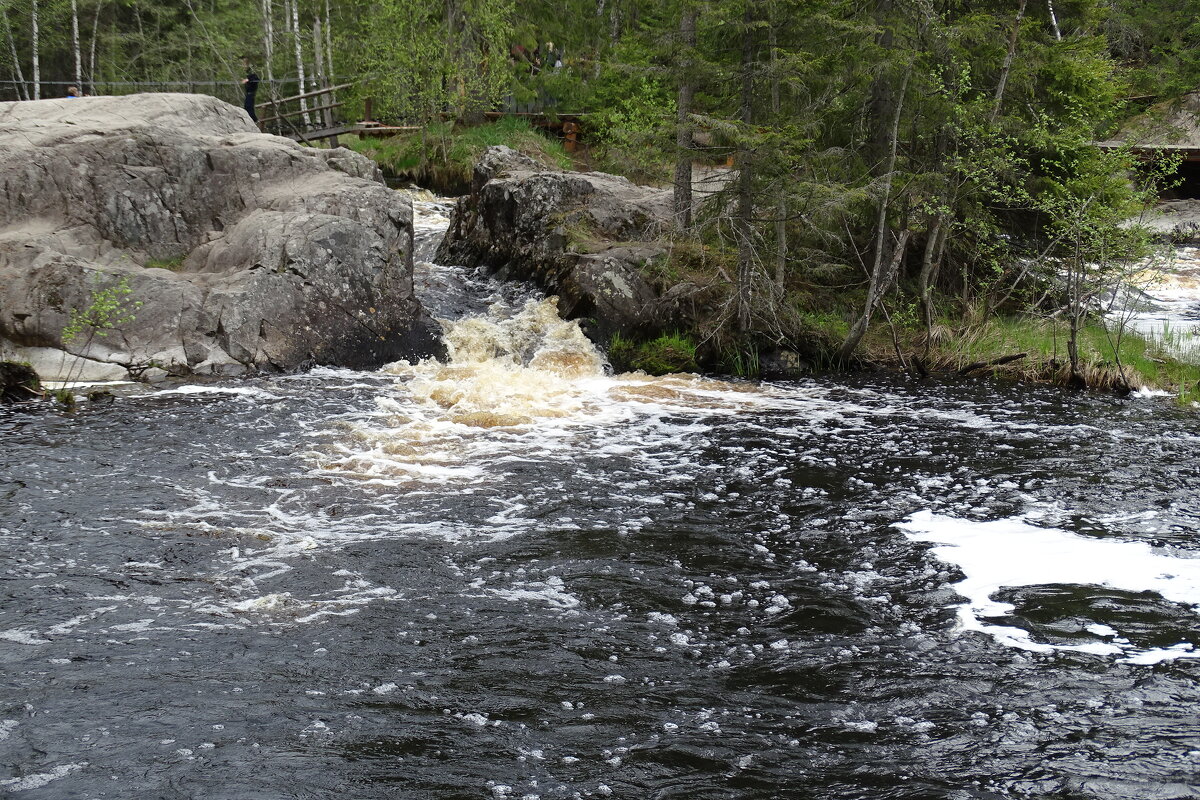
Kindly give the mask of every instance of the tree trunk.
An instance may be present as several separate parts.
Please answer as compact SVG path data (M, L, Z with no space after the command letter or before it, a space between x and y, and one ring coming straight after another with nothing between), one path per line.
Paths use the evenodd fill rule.
M315 80L319 88L328 88L331 84L326 73L323 53L324 49L321 18L317 15L314 19L313 37L316 73ZM321 113L323 126L328 129L333 127L333 110L327 107ZM331 101L328 95L324 95L322 101L317 105L328 106ZM338 147L337 137L332 137L330 147Z
M1062 41L1062 36L1053 4L1053 0L1047 0L1047 6L1052 27L1056 41Z
M304 94L307 90L300 32L299 27L298 0L290 0L290 7L291 29L293 39L298 80L299 94ZM307 100L302 98L299 102L302 113L302 118L305 126L310 127L312 123L308 111L308 105ZM286 5L289 0L285 0Z
M774 223L776 246L775 283L778 290L782 292L785 286L788 254L787 227L786 221L788 214L788 196L785 183L780 186L777 203L776 218ZM776 20L772 18L768 27L769 33L771 76L771 106L773 115L778 119L781 109L781 84L778 66L778 54L776 30Z
M16 83L16 93L18 98L22 100L29 100L29 92L25 81L18 54L15 44L6 10L0 8L0 21L3 22L14 67L14 76Z
M922 309L928 339L933 323L933 312L930 294L935 280L940 262L940 253L945 234L946 222L944 214L939 214L931 218L924 249L921 268L918 276L917 293Z
M1007 82L1017 47L1019 30L1028 0L1019 0L1018 10L1010 34L1007 50L1002 66L994 98L993 108L988 123L994 123L1000 113Z
M737 156L738 182L735 227L738 233L737 242L736 302L737 330L741 333L747 333L751 326L753 250L751 238L753 205L752 190L753 177L750 146L746 140L751 134L753 89L753 0L745 0L742 37L740 118L743 129L738 145Z
M96 66L96 47L98 36L98 26L101 6L102 2L98 1L94 13L92 33L90 44L89 65L88 73L89 79L89 94L96 95L96 78L95 74Z
M680 64L681 76L679 85L677 106L676 159L674 180L673 207L676 229L681 232L689 230L692 226L693 206L692 183L693 132L690 115L694 89L692 71L692 51L696 45L697 8L690 5L681 12L680 35L681 46L687 50Z
M81 54L77 0L71 0L72 45L75 71L74 76L75 85L82 94L83 88L82 61Z
M330 0L325 0L325 24L324 28L326 55L325 61L329 84L332 85L337 84L334 64L332 42L332 36L331 7ZM332 94L329 102L334 102Z
M897 155L899 126L904 100L912 69L911 65L906 70L898 93L895 97L893 114L889 135L890 141L883 190L877 218L873 264L869 280L864 310L849 332L840 349L838 359L841 364L848 363L866 331L879 301L888 288L898 269L910 234L907 229L903 230L890 260L885 260L884 255L887 232L887 214Z
M39 41L39 23L38 0L31 0L32 11L31 18L32 75L33 85L33 100L41 99Z
M890 119L894 99L889 72L885 65L881 65L871 83L868 110L868 154L871 164L872 174L878 176L885 161L888 148L888 129L885 121ZM889 18L894 4L893 0L875 0L874 21L879 30L876 39L877 45L886 52L892 49L894 41L894 34Z
M275 87L273 72L274 51L273 8L272 0L262 0L263 34L263 50L265 73L269 98L273 100L278 99Z

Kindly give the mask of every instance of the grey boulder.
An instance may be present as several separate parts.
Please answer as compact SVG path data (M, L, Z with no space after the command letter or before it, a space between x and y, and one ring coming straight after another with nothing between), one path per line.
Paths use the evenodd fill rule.
M258 132L242 110L211 97L176 93L0 104L0 355L30 361L44 378L115 379L159 369L178 374L239 374L256 370L288 370L314 364L367 367L438 351L436 327L413 296L411 201L387 188L373 162L345 149L319 150Z
M490 147L475 167L471 194L457 201L449 228L435 258L437 262L486 268L504 279L528 281L559 297L561 310L570 317L581 319L588 334L603 342L614 332L642 337L676 327L688 327L690 286L678 285L666 292L647 276L649 267L668 254L661 236L671 224L671 190L637 185L622 177L601 173L568 172L548 167L504 146Z

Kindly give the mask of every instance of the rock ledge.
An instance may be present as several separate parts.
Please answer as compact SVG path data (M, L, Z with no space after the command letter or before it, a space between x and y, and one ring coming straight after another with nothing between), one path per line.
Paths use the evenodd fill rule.
M374 163L346 149L317 150L258 132L242 110L211 97L175 93L0 104L0 356L29 361L44 378L113 379L160 369L171 373L233 375L261 369L288 370L314 364L367 367L436 350L435 327L413 297L411 202L386 188ZM124 323L92 327L65 342L63 334L73 317L94 306L103 293L125 290Z

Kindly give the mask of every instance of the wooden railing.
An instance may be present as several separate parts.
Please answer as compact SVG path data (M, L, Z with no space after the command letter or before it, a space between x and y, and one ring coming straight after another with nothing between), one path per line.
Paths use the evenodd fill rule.
M345 104L337 100L336 92L353 87L355 83L348 83L255 104L268 116L261 116L258 122L260 130L277 134L303 142L330 140L333 146L338 146L338 136L349 134L364 136L386 136L417 129L411 126L388 126L371 119L373 111L373 99L369 97L363 99L363 119L356 121L348 120L334 111L343 108ZM310 106L306 101L311 99L319 104Z
M334 115L334 111L343 107L344 103L337 100L336 92L354 87L354 83L347 83L302 93L285 98L273 99L256 105L256 109L261 111L258 123L260 129L303 141L330 138L336 147L336 138L347 125ZM317 101L316 106L307 104L310 99Z

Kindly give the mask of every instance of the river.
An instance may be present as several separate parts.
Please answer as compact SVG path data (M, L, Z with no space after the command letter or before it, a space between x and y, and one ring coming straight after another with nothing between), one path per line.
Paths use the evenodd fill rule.
M143 387L73 412L0 409L0 790L18 798L812 798L1107 798L1200 798L1200 467L1197 416L1162 397L1121 398L975 380L918 384L891 377L827 377L772 383L606 374L603 357L544 299L442 266L422 264L417 285L447 329L450 359L367 372L327 369L247 380ZM445 207L419 203L423 253L437 233Z

